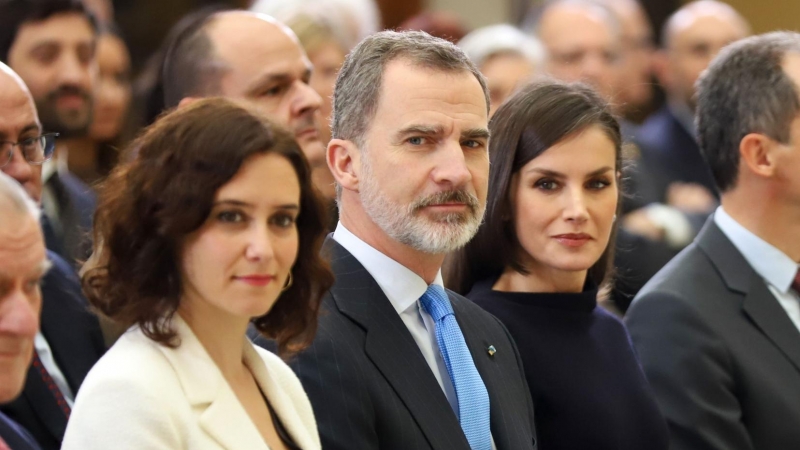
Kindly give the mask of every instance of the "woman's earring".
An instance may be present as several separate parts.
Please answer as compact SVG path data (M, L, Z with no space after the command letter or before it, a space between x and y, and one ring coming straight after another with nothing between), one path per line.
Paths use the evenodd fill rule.
M287 280L285 284L282 289L282 292L284 292L289 289L292 285L293 283L293 279L292 272L289 272Z
M612 218L612 223L616 222L617 218L617 217L616 213Z

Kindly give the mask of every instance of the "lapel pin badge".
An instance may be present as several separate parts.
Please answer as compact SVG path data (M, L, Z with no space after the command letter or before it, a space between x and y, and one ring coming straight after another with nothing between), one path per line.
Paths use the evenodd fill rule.
M492 357L494 356L496 352L496 348L492 345L490 345L487 349L488 354L491 358Z

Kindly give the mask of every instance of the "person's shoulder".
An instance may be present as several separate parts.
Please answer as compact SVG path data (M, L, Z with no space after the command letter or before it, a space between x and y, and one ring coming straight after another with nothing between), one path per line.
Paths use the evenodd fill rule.
M507 334L505 327L498 318L477 304L473 300L448 289L447 290L448 295L454 307L460 309L459 314L467 314L470 320L490 329L499 330Z
M151 390L158 390L159 386L168 385L177 386L177 381L174 376L169 376L173 371L169 361L162 351L158 348L159 344L146 337L138 327L133 327L125 332L101 358L90 371L81 387L81 391L90 391L103 388L110 385L124 385L133 388L138 387ZM175 379L175 383L170 383L170 379Z

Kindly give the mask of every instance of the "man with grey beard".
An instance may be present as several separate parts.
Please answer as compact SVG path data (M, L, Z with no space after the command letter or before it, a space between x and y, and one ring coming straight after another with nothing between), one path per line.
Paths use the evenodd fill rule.
M444 289L440 269L445 255L469 242L477 230L484 214L489 172L488 145L488 92L485 81L471 61L453 44L421 32L382 32L366 38L348 55L335 86L332 139L327 148L327 162L336 181L340 222L323 249L329 256L337 281L324 299L317 337L311 347L298 355L292 364L311 400L325 449L369 449L514 450L535 448L533 410L517 349L499 321L459 295Z

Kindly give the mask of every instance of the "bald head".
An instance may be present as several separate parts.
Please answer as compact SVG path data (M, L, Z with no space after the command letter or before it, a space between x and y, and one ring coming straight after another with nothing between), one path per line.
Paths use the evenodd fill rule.
M168 107L189 103L199 97L219 96L246 101L272 120L288 129L294 136L311 165L315 182L318 188L332 196L332 181L325 157L325 144L321 140L316 113L321 105L321 98L308 84L311 76L312 66L294 34L289 28L266 15L243 11L227 11L217 13L189 27L175 39L168 54L164 69L165 101Z
M694 108L694 86L701 73L707 68L711 61L724 46L750 35L750 27L744 18L729 5L711 0L702 0L687 4L669 18L662 31L662 44L665 51L660 58L664 61L659 64L659 77L672 101L678 101Z
M4 64L0 62L0 140L13 142L17 142L40 135L42 131L33 99L26 85L14 71ZM42 182L42 165L33 165L26 161L18 146L12 148L11 159L3 164L7 155L2 155L0 170L12 178L23 187L29 196L37 203L41 202Z
M616 86L616 65L619 57L621 32L619 22L611 11L598 3L580 0L561 0L548 5L542 13L537 26L537 34L549 53L547 71L553 76L564 81L583 81L589 83L610 101Z

